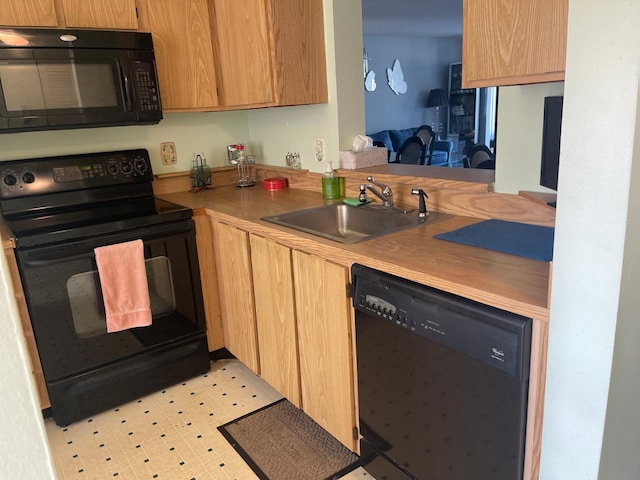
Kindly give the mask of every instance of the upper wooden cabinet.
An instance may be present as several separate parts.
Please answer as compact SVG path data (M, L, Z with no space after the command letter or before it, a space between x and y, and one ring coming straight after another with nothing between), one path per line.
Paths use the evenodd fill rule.
M568 0L463 0L463 60L462 64L463 88L469 88L536 83L564 80L568 10Z
M220 97L220 104L227 107L242 106L297 105L327 102L327 88L323 14L322 0L209 0L212 21Z
M213 43L215 47L221 104L228 106L236 106L269 103L273 104L275 99L271 68L270 43L267 6L264 0L211 0L209 3L213 29Z
M115 29L129 29L134 30L138 29L135 0L3 0L0 9L0 25L31 27L59 27Z
M218 105L217 87L210 27L207 0L139 0L141 29L152 32L158 73L161 98L164 111L215 110Z
M323 10L323 0L269 0L272 23L273 60L276 97L279 106L324 103L328 102Z
M3 0L0 9L0 25L13 26L42 27L54 27L58 26L58 21L55 8L54 0Z
M324 37L323 0L8 0L0 0L0 25L36 27L124 29L152 32L163 108L166 112L225 110L323 103L328 102Z
M75 27L105 29L121 29L138 30L138 25L135 0L60 0L65 27Z
M181 0L138 0L140 10L139 27L153 34L164 111L208 111L319 103L327 103L327 87L322 0Z

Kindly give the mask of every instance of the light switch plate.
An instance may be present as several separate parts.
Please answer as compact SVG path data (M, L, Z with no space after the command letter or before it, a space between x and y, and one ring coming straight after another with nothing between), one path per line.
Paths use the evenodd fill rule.
M160 144L161 158L163 165L175 165L177 162L177 154L175 144L174 142L164 142Z

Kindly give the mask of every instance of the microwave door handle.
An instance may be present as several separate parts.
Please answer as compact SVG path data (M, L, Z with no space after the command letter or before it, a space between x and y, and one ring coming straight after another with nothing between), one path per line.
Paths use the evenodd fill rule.
M134 111L133 110L132 102L133 100L130 95L129 83L130 83L125 71L120 65L119 67L119 71L121 79L121 86L123 90L126 112Z

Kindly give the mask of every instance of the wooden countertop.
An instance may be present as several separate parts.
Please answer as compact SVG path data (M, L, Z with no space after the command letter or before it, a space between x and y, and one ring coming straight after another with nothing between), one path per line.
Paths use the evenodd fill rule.
M481 221L482 219L453 215L448 219L401 232L356 244L343 244L260 220L261 217L324 204L321 193L293 188L270 192L258 185L248 188L224 186L193 193L187 192L160 194L160 198L192 208L195 215L205 214L252 232L272 239L293 248L297 248L323 257L348 267L353 263L359 263L499 308L540 320L548 321L548 288L550 264L516 256L434 239L433 235L446 232Z

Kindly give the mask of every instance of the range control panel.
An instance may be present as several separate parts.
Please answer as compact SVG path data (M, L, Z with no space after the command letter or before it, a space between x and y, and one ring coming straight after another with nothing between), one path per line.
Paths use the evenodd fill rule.
M31 159L0 162L0 198L5 199L27 196L134 183L151 182L153 177L148 151L144 149L134 150Z

